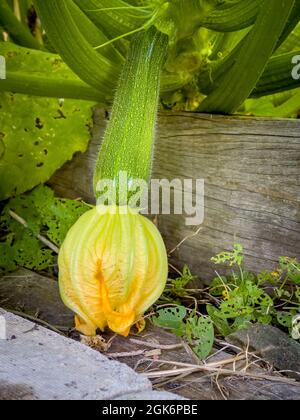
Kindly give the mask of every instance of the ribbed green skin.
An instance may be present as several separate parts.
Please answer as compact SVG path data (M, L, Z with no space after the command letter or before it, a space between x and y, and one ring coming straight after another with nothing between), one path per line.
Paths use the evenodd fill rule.
M294 56L300 56L300 50L296 51L271 58L268 65L259 82L256 87L252 93L251 97L259 97L272 94L290 90L299 87L299 80L295 80L291 75L293 67L292 60Z
M259 81L253 91L251 92L250 97L254 98L290 90L299 87L299 81L292 78L291 75L293 65L292 64L292 58L297 55L300 55L300 50L295 50L291 52L272 57L269 61ZM219 71L229 69L229 62L225 62L224 65L219 67L215 71L212 67L212 71L208 72L202 73L197 80L202 92L208 96L215 89L221 81L221 77L225 73L219 74Z
M119 67L95 50L82 34L75 22L70 11L70 4L72 4L72 0L34 0L35 5L51 43L69 67L85 82L99 90L109 99L112 95L115 84L115 80L119 74Z
M289 36L291 33L296 27L300 20L300 0L295 0L295 2L294 6L284 30L279 39L277 46L278 49L282 44Z
M89 43L94 47L107 43L109 40L104 34L86 15L73 1L68 3L69 10L75 23L78 27L82 34ZM122 56L115 48L112 44L107 45L99 51L102 55L110 60L114 63L118 64L122 64L124 62L124 58Z
M106 35L110 38L114 38L132 31L140 27L145 23L146 23L151 16L151 12L140 9L129 8L131 5L122 0L74 0L77 4L96 25L103 30ZM100 10L107 8L121 8L123 9L105 10ZM128 9L124 8L128 6Z
M21 23L14 14L6 2L6 0L0 0L0 25L4 27L16 43L22 46L34 49L42 49L42 46L38 42L32 35L26 26Z
M126 171L129 179L142 179L148 181L150 175L157 109L159 99L161 71L165 60L168 46L168 38L153 27L148 30L137 35L132 41L127 60L122 71L114 102L110 121L105 134L95 169L94 180L95 195L98 199L97 185L100 180L109 179L116 181L116 189L118 190L117 183L120 171Z
M226 7L222 5L207 16L207 18L201 22L202 26L215 31L220 32L231 32L246 28L254 23L259 12L261 6L264 0L242 0L234 4L229 7L225 3Z
M224 76L214 91L203 102L199 108L199 112L231 114L235 112L250 95L255 87L264 71L269 59L275 50L279 38L285 28L292 10L295 4L295 0L264 0L254 26L250 33L247 36L241 47L236 55L236 59L231 68ZM261 46L258 51L257 45Z

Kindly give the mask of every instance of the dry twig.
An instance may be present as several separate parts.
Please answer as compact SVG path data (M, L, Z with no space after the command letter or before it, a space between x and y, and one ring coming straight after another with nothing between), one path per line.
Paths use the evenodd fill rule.
M148 351L144 350L141 350L128 352L112 353L107 354L108 356L109 357L114 358L133 357L142 355L146 357L153 357L160 356L161 354L161 350L157 349L155 350Z
M196 230L198 231L194 232L191 234L182 239L170 252L169 250L168 256L170 256L184 244L187 240L191 239L199 234L199 232L204 228L201 226Z
M43 236L39 234L37 234L36 237L37 239L57 254L59 254L59 248L56 246L46 238ZM20 216L11 210L10 209L9 213L12 218L16 221L22 225L26 228L28 228L28 223Z
M130 338L129 341L134 344L143 346L155 349L166 350L173 350L178 349L183 347L183 344L181 343L176 344L172 345L163 345L158 343L146 341L137 340L137 339Z

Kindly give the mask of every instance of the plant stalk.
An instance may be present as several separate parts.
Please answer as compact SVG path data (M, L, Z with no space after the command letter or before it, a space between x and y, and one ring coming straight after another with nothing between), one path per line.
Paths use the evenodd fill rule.
M51 43L66 63L83 81L97 89L102 91L108 98L111 97L115 84L114 79L118 77L119 73L119 66L97 52L85 37L80 30L72 16L72 0L33 0Z
M295 4L295 0L265 0L262 5L255 24L250 32L242 43L242 47L238 49L236 56L231 68L224 76L216 88L201 105L199 109L200 112L218 112L226 114L230 114L235 112L249 96L259 80L264 71L269 59L272 55L278 43L278 40L285 28L292 10Z
M127 59L122 72L113 105L111 118L105 134L98 158L94 175L94 186L96 198L101 194L96 190L100 180L107 179L114 181L117 191L119 187L119 178L120 172L126 172L129 182L141 179L148 182L150 176L156 120L160 89L160 78L163 65L165 61L168 45L168 37L152 27L150 29L137 35L132 41Z
M83 82L74 80L48 78L45 76L36 76L28 73L7 71L5 80L0 80L0 92L10 92L36 96L47 97L71 99L79 99L97 102L103 106L107 103L106 97L101 92L96 90Z

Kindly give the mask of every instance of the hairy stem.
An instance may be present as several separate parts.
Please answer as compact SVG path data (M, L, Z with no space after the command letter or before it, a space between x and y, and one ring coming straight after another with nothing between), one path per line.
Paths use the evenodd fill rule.
M159 100L161 71L165 60L168 44L168 38L153 27L148 30L137 35L132 42L127 60L122 72L114 101L110 123L107 128L99 155L94 176L95 193L98 197L97 187L98 182L104 179L109 179L115 181L117 190L120 171L126 172L130 182L139 179L148 180L150 175L157 109Z

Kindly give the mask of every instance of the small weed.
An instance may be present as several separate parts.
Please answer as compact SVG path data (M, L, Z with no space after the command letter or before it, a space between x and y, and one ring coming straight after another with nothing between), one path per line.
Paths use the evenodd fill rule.
M262 272L257 275L248 271L244 267L244 251L242 245L235 244L232 251L220 253L211 259L217 266L222 264L230 267L232 271L229 276L222 276L218 274L212 281L208 293L200 289L188 289L188 285L197 278L191 274L189 268L185 266L180 277L170 280L163 296L158 304L156 314L152 319L154 324L167 329L186 340L200 359L205 359L210 353L213 346L215 333L225 337L237 331L248 327L253 323L259 323L278 326L288 332L295 339L300 339L300 263L295 259L284 257L279 258L278 266L275 270ZM200 299L204 293L209 296L214 304L209 303L203 309L203 314L198 311L198 305L205 301Z

